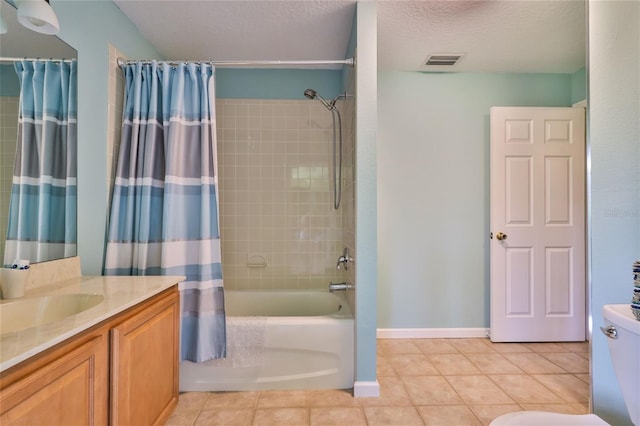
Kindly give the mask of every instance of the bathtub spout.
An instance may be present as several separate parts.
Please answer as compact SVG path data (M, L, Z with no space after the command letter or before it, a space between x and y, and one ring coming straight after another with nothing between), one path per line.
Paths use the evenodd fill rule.
M345 291L354 287L351 284L346 282L341 282L343 283L330 283L329 286L329 290L330 292L341 291Z

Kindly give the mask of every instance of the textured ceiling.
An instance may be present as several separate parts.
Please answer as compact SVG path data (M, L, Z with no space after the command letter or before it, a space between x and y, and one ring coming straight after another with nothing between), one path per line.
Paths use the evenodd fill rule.
M355 8L355 1L326 0L316 1L309 0L293 1L216 1L166 0L162 1L146 0L115 0L116 4L136 25L142 33L166 59L182 60L286 60L344 59L351 30Z
M571 73L585 66L585 9L583 0L450 0L394 1L378 1L378 61L380 70L424 71L513 72ZM343 59L346 51L356 7L355 0L230 0L113 0L117 5L166 59L209 60L298 60ZM9 33L0 37L0 47L3 56L62 56L66 53L51 53L41 38L33 42L27 41L38 35L17 25L15 30L10 24ZM466 53L455 67L428 67L423 64L427 56L436 53ZM10 41L21 30L20 42L16 49ZM33 53L22 53L26 45L33 45ZM7 6L2 0L3 15Z
M585 65L585 13L583 0L485 0L477 1L455 0L425 0L421 1L378 1L378 59L381 70L417 70L493 72L574 72ZM262 0L206 1L174 0L114 0L118 7L135 23L142 33L167 59L260 60L293 60L342 59L346 50L356 5L354 0L298 0L276 1ZM435 68L422 65L430 53L467 53L454 68Z
M379 45L379 67L383 69L406 70L440 70L444 68L423 65L427 56L436 53L462 53L466 55L452 69L457 71L492 72L549 72L572 73L585 66L585 10L583 0L487 1L446 1L380 2L378 7Z

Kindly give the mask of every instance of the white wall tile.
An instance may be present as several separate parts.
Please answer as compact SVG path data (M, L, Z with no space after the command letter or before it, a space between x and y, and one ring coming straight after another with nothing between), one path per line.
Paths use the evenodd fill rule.
M335 263L343 245L342 211L333 209L333 190L330 179L332 131L331 113L314 102L305 100L264 100L218 99L216 104L219 127L218 132L219 155L223 270L226 288L326 288L329 282L340 280L341 272L336 270ZM263 254L267 260L266 268L249 268L245 261L249 252Z

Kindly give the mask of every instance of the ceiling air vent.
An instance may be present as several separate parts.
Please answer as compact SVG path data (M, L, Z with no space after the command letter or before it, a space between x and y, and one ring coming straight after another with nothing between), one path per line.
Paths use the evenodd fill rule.
M432 54L426 59L425 65L450 66L455 65L461 58L465 54Z

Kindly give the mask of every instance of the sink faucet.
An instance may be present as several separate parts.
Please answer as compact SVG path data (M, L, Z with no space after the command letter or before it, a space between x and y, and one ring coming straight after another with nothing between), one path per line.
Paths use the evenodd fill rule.
M344 271L348 270L348 263L353 262L353 258L350 257L348 248L346 246L343 251L343 254L338 258L336 267L339 271L340 270L342 265L344 265Z
M341 291L345 291L354 287L350 284L346 282L342 282L340 283L330 283L329 286L329 290L330 292Z

